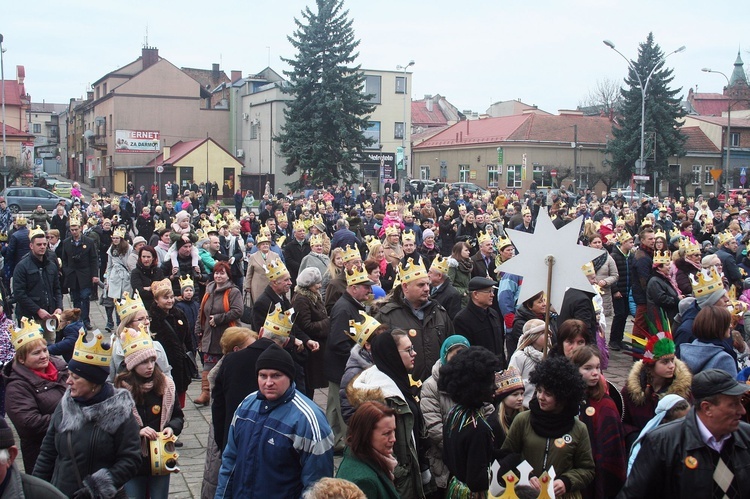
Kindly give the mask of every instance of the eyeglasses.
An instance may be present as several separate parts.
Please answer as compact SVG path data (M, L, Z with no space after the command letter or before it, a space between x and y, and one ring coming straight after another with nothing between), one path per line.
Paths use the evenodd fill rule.
M405 353L411 355L417 352L416 351L413 345L412 345L406 349L402 350L399 351Z

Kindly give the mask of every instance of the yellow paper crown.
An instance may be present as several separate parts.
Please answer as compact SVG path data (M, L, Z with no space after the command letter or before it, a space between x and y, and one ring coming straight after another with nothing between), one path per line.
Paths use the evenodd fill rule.
M262 229L261 229L255 241L256 245L266 242L270 243L271 241L271 235L270 230L266 229L268 228L264 228Z
M670 240L681 235L681 233L679 229L675 228L669 232L669 238Z
M625 219L623 218L618 218L616 222L616 227L624 227L625 225Z
M682 204L678 202L674 203L674 208L675 212L680 211L682 208Z
M45 236L45 231L38 226L35 227L37 228L32 229L29 234L29 240L33 240L36 237Z
M709 295L715 292L724 291L722 276L717 270L715 266L712 266L706 269L702 269L694 275L690 275L691 285L692 283L693 296L696 298Z
M282 311L281 305L277 303L274 308L267 315L263 327L264 330L277 335L289 337L293 324L292 316L294 313L294 309L290 309L286 311Z
M643 219L641 224L640 226L641 228L646 227L651 227L653 224L650 218L647 217Z
M385 209L386 213L393 211L398 211L398 206L397 204L392 202L388 202Z
M16 216L15 220L15 224L18 225L27 225L28 221L26 217L23 215L20 214Z
M100 220L96 217L94 216L87 218L87 223L88 225L93 227L98 225L99 221Z
M449 269L448 258L444 257L441 254L437 254L433 261L431 265L430 270L434 270L444 275L448 275Z
M377 237L368 235L369 236L365 236L365 241L367 245L369 254L370 253L372 253L373 249L376 245L378 245L382 244L380 240ZM371 256L373 255L368 255Z
M496 247L498 251L502 251L506 246L512 245L510 238L504 235L500 235L502 236L499 236L496 243Z
M175 443L177 440L177 436L173 434L169 437L160 432L155 440L148 440L151 466L151 474L155 476L169 475L171 473L176 473L180 472L177 461L179 455L175 450Z
M145 325L141 323L138 328L139 329L127 328L123 331L121 339L123 348L123 353L126 358L134 353L154 348L152 339Z
M372 203L368 202L370 201L365 201L362 203L362 207L364 210L372 208Z
M112 354L110 345L104 342L104 337L99 330L95 330L91 341L85 343L86 332L81 329L77 340L75 346L72 359L79 362L95 366L104 366L109 367Z
M661 238L667 240L667 236L665 232L661 229L659 229L655 232L654 237L657 238Z
M581 267L583 271L584 275L589 276L595 275L596 273L595 268L592 262L588 262Z
M299 219L298 219L293 222L293 229L294 231L301 230L306 231L306 228L303 220Z
M145 310L144 305L137 291L135 291L132 299L127 291L122 294L123 298L119 300L115 300L115 307L116 307L118 316L121 320L127 316L136 312L142 309Z
M199 228L195 230L195 232L198 238L198 241L202 241L200 240L206 239L207 235L205 233L203 229Z
M363 348L371 335L381 324L363 311L359 311L362 318L361 322L357 322L353 319L349 319L349 327L348 335L358 344Z
M695 198L691 196L692 197L688 197L687 202L689 203L693 203L695 202Z
M278 215L276 219L277 221L277 223L288 222L288 218L286 214L282 213Z
M323 245L324 241L323 240L322 234L315 234L310 236L310 241L309 239L310 246L321 245Z
M531 211L528 207L524 207L521 212L522 216L524 216L528 214L531 215Z
M633 239L633 237L627 230L623 230L617 237L617 241L621 244Z
M415 264L412 258L408 258L407 262L405 265L400 262L398 271L400 284L404 284L422 278L427 277L427 272L421 259L418 264Z
M181 275L179 278L180 288L181 290L186 288L187 287L193 287L194 289L194 282L191 276L187 275L183 278Z
M345 272L347 286L352 286L358 284L371 284L369 277L364 265L355 265L350 269L346 269Z
M482 244L487 241L492 241L492 236L488 234L485 232L480 232L478 235L477 240L478 244Z
M125 237L125 228L123 227L119 227L115 229L114 229L111 237L116 237L121 238L121 239Z
M154 229L156 232L166 229L166 221L162 220L157 220L154 225Z
M342 254L342 258L345 263L358 258L362 258L357 245L355 244L353 248L347 245Z
M391 225L386 228L385 232L386 236L397 235L399 235L400 230L398 226L394 225Z
M172 284L169 278L162 279L164 280L155 281L151 283L151 292L154 296L158 293L164 290L173 290Z
M320 213L316 213L313 217L312 220L314 225L325 225L324 221Z
M446 215L450 218L453 218L455 211L451 208L450 208L446 210L445 215Z
M701 254L702 246L698 243L693 243L687 238L684 239L685 243L681 246L685 249L684 250L686 256L691 255Z
M410 242L416 242L416 235L414 231L412 230L405 230L401 235L402 244L403 243Z
M718 234L718 237L719 245L722 246L730 242L734 237L730 231L726 230Z
M14 348L18 349L25 344L27 344L35 340L44 339L42 327L34 320L30 320L26 317L21 318L21 328L17 328L13 324L10 329L11 339Z
M667 264L671 263L671 254L669 250L660 251L656 249L653 256L653 265Z
M279 259L277 259L264 266L265 270L265 274L267 278L271 281L275 281L284 276L289 274L288 270L284 263Z
M71 211L71 214L69 220L69 226L72 227L80 227L81 225L81 219L79 215L74 215Z

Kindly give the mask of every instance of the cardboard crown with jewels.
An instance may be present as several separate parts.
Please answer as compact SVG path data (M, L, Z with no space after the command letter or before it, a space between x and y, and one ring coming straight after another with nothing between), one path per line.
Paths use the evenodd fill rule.
M657 265L670 264L671 262L671 255L670 251L666 250L662 251L656 250L653 255L653 265Z
M127 357L139 351L150 349L154 348L152 339L144 324L140 324L138 329L129 328L125 328L122 337L123 353L125 357Z
M406 230L401 234L402 244L408 242L416 242L416 235L414 231L412 230Z
M125 237L125 227L121 226L114 229L112 233L112 237L116 237L121 239Z
M14 324L10 327L11 341L14 348L18 349L24 345L36 340L44 339L42 327L35 320L24 317L21 320L21 327L17 328Z
M489 234L485 232L480 232L478 235L477 239L477 243L480 245L487 241L492 241L492 236Z
M294 309L293 308L283 312L281 305L278 302L273 309L267 314L263 327L264 330L274 334L287 337L289 336L293 326L293 321L292 317L294 313Z
M399 235L400 231L399 227L396 225L391 225L387 227L386 228L385 232L386 236Z
M398 270L399 280L402 285L421 278L427 277L427 273L422 260L415 264L412 258L408 258L406 264L400 263Z
M144 304L139 295L138 291L134 291L132 299L127 291L122 293L123 298L119 300L115 300L115 305L118 316L121 320L127 316L145 308Z
M444 257L440 254L437 254L433 261L431 265L430 270L434 270L444 275L447 275L449 271L449 267L448 258Z
M299 219L293 221L293 230L296 231L301 230L306 231L306 228L303 220Z
M355 244L353 248L349 245L346 246L342 254L342 259L345 263L358 258L362 258L357 245Z
M719 246L723 246L731 242L734 237L730 231L728 230L724 230L726 231L723 231L718 234L718 238Z
M706 269L702 269L695 274L689 276L692 285L693 295L696 298L709 295L719 291L724 292L724 287L721 274L717 270L715 266L712 266Z
M74 348L73 359L79 362L94 366L109 367L111 361L112 353L111 345L104 341L104 335L98 330L94 330L92 340L85 342L86 332L82 328Z
M271 241L271 235L270 231L266 228L262 228L259 233L255 240L256 245L267 242L270 243Z
M360 311L361 321L357 322L353 319L349 319L349 331L347 332L348 336L358 344L363 347L371 335L381 324L363 311Z
M179 455L175 450L175 443L178 437L173 434L168 438L164 433L158 432L156 440L148 440L151 469L151 474L155 476L166 475L181 472L177 462Z
M179 278L180 288L181 290L190 287L194 288L194 282L191 276L189 275L185 275L187 276L180 276Z
M372 284L369 278L368 274L364 265L355 265L350 269L345 269L345 274L347 286L351 286L359 284Z
M280 259L275 259L277 260L272 261L264 266L266 276L270 281L274 281L284 276L289 274L288 270L286 266Z
M37 237L43 237L45 236L45 232L41 227L37 226L29 232L29 240L32 240Z
M166 229L166 221L162 220L159 220L155 222L154 227L155 232L158 232L164 229Z

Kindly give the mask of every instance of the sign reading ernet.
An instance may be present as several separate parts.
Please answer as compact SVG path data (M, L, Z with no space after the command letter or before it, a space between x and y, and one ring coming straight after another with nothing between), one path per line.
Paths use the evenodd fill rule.
M152 153L161 151L160 142L160 132L156 131L136 130L116 130L115 135L115 153Z

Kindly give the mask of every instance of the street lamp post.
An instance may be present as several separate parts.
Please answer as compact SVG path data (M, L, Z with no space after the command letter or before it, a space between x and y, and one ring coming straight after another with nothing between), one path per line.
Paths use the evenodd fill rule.
M639 159L636 163L636 173L642 175L645 171L645 161L644 157L645 139L645 103L647 90L651 79L657 68L661 66L670 55L684 51L686 48L684 45L666 55L659 60L654 66L646 79L644 84L637 70L631 61L618 50L615 47L614 43L609 40L603 40L603 43L621 56L627 62L629 67L632 69L638 80L642 95L641 116L641 128L640 151ZM643 180L637 180L639 194L641 194L644 182Z
M407 69L415 64L415 60L410 60L408 64L404 66L400 65L396 65L396 70L403 70L404 85L403 126L402 140L403 162L403 171L406 172L406 166L407 162L406 149L407 119L407 99L410 101L408 89L407 73ZM396 177L397 183L400 183L401 176L399 173L398 165L396 165Z
M729 191L731 186L730 175L730 162L731 140L731 110L732 104L730 98L728 105L728 111L727 116L728 120L727 127L727 135L726 146L727 150L724 168L725 184L725 202L729 197ZM702 68L703 72L720 74L727 80L727 89L730 83L729 78L722 72L710 69L711 68Z
M1 46L4 39L3 34L0 34L0 82L2 87L0 91L1 93L0 100L1 98L2 116L2 149L3 161L2 170L4 182L2 187L7 188L7 177L8 173L6 147L6 126L5 103L5 93L4 70L3 54L6 50Z

